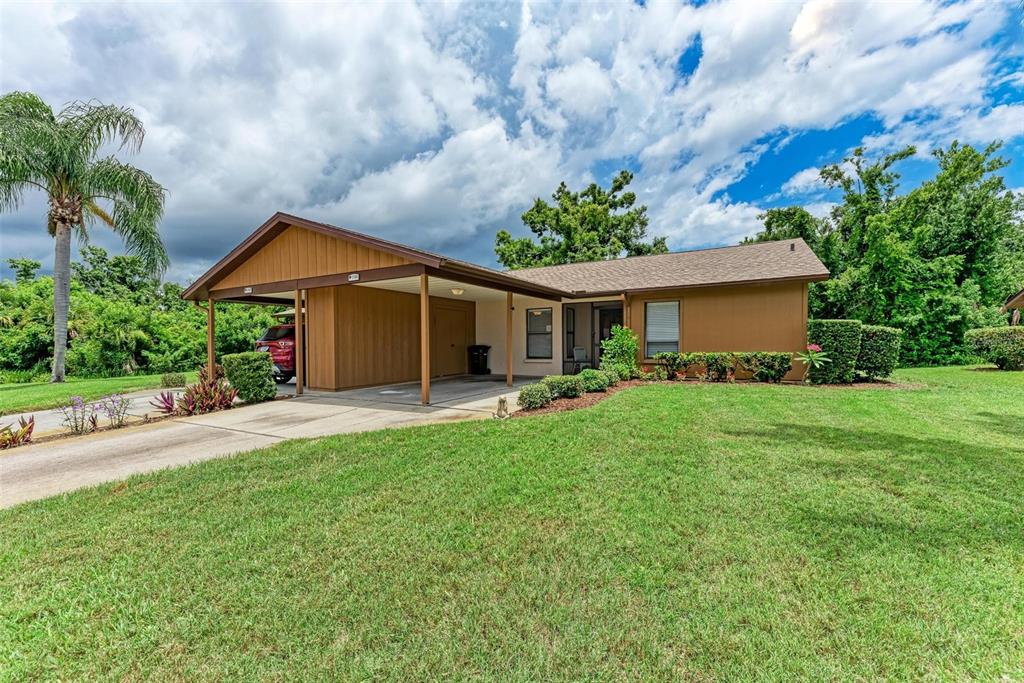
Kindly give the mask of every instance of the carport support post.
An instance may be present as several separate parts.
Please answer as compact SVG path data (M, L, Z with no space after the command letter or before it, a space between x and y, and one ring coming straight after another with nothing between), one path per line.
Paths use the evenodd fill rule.
M513 335L512 331L513 325L513 292L507 292L506 319L506 384L511 387L513 384L513 362L512 341Z
M430 340L429 279L427 273L421 273L420 278L420 329L421 379L421 402L424 406L430 403Z
M294 292L295 330L295 368L296 384L295 395L302 395L305 381L305 369L304 364L305 358L304 327L304 316L302 290L296 288Z
M215 307L213 298L208 298L207 317L207 363L208 375L211 379L215 377L215 366L216 362L215 351Z

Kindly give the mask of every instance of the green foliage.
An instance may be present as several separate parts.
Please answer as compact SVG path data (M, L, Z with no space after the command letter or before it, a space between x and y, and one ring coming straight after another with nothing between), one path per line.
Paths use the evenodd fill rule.
M250 351L241 353L223 355L222 361L226 376L231 385L238 390L239 397L246 403L251 403L272 400L277 394L276 384L273 378L273 364L269 353Z
M650 374L653 376L653 380L658 381L665 381L669 379L669 374L665 366L661 365L657 365L654 369Z
M20 283L33 280L37 271L41 268L42 263L33 259L23 258L8 258L6 260L10 268L15 274L16 282Z
M857 373L870 380L889 377L898 365L900 342L902 335L902 330L885 326L863 325L861 329L860 351L856 361L856 369Z
M553 396L548 384L544 383L537 383L523 386L520 390L517 402L518 405L525 410L532 410L544 407L551 403Z
M618 325L612 327L610 338L602 341L601 368L614 370L620 378L624 380L639 377L640 369L637 359L639 348L639 340L636 334L629 328Z
M84 251L89 260L83 264L74 264L83 281L73 280L70 295L68 368L73 376L104 377L138 374L191 371L204 364L206 354L205 313L179 297L183 287L173 282L161 283L139 274L141 266L136 257L108 257L102 249L87 247ZM35 376L48 372L53 350L53 284L49 275L30 280L0 282L0 373L17 371ZM274 322L272 307L217 303L216 347L218 354L252 351L254 341Z
M654 360L659 362L664 369L666 374L666 379L674 379L680 374L685 375L687 371L689 355L677 352L662 352L654 355Z
M604 368L597 371L604 373L608 381L608 386L611 387L617 385L620 381L620 377L616 371L612 368Z
M776 383L780 382L792 368L793 354L786 352L741 352L735 354L738 367L750 372L754 381Z
M994 327L969 330L966 334L966 343L974 354L996 365L1003 370L1024 370L1024 326L1015 326L1011 327Z
M551 392L552 398L573 398L581 396L585 393L585 388L584 383L579 375L552 375L542 378L541 383L547 385Z
M735 377L735 373L737 366L737 358L735 353L729 352L696 352L686 354L684 361L686 365L700 368L697 375L702 381L718 382L733 381Z
M860 352L862 323L858 320L812 320L808 322L808 343L819 345L830 361L821 367L808 369L808 381L816 384L853 383L855 376L856 362Z
M172 388L185 386L187 382L185 373L175 372L170 373L165 373L161 375L160 384L161 388Z
M522 220L540 242L527 237L515 239L507 230L498 231L495 250L500 263L510 269L514 269L617 258L624 255L628 256L667 252L666 238L660 237L645 243L647 225L646 206L634 206L637 196L632 192L623 192L634 176L624 169L614 178L610 189L606 190L593 183L580 192L571 192L563 181L553 195L553 206L537 197L532 208L522 215Z
M603 371L589 368L581 371L578 376L583 383L585 392L590 393L606 391L610 384L607 374Z
M970 353L963 343L967 329L999 325L1007 319L999 310L1002 301L1024 283L1024 198L1007 190L1001 172L1009 163L998 156L998 143L979 149L956 142L933 153L939 168L934 178L899 196L896 166L915 152L911 146L873 161L863 148L858 148L841 163L824 166L820 175L825 185L842 191L842 201L826 219L816 219L800 207L773 208L762 215L765 227L752 241L803 237L831 272L832 280L811 285L809 303L813 318L844 318L903 329L899 362L903 365L935 365L970 361Z
M33 415L28 418L19 417L17 428L12 424L5 425L0 428L0 449L7 449L30 443L35 424Z
M238 390L230 385L224 378L223 368L219 364L215 368L214 377L210 377L205 367L200 371L199 378L196 384L188 385L182 394L178 397L176 405L176 413L183 415L197 415L231 408L238 395Z

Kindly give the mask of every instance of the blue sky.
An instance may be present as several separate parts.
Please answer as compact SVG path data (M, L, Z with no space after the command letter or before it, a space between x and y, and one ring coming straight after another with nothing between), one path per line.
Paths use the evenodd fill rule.
M733 243L759 229L757 215L767 207L800 203L823 215L837 198L816 182L817 169L862 144L878 155L914 143L919 153L900 167L907 188L934 172L930 151L955 139L978 145L1002 138L1009 187L1024 189L1024 27L1018 2L847 2L815 0L787 3L760 2L531 4L517 2L335 5L294 3L0 4L0 90L33 90L54 105L89 98L132 106L148 126L145 146L131 161L151 172L170 192L162 233L172 259L171 279L193 279L276 210L283 210L492 265L494 232L502 227L523 234L520 215L537 196L548 196L562 179L577 187L628 168L637 175L633 188L649 209L651 234L666 235L673 249ZM18 213L0 216L0 257L27 256L52 264L52 242L43 229L45 202L33 194ZM96 243L119 252L115 237L95 231Z

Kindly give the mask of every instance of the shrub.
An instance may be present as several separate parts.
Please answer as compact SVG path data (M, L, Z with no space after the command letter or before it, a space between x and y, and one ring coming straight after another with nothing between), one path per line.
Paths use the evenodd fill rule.
M591 369L585 369L580 372L578 376L583 383L585 393L605 392L610 384L607 374L601 370Z
M861 328L861 342L855 368L858 373L870 380L889 377L896 368L899 356L902 330L895 328L882 326L864 325Z
M602 372L607 378L609 387L614 386L620 382L620 378L617 372L613 369L609 368L610 369L602 369L597 372Z
M187 381L185 373L175 372L169 372L171 373L166 373L161 376L161 388L173 388L186 386Z
M38 380L37 375L33 369L27 370L8 370L0 371L0 384L17 384L30 383Z
M547 384L540 383L523 386L520 390L517 402L519 406L525 410L532 410L541 408L551 403L552 399L552 394Z
M269 353L263 352L245 352L225 355L222 359L226 375L229 382L238 392L239 397L247 403L261 402L273 399L277 392L276 384L273 378L273 364Z
M174 414L176 407L176 401L174 393L170 391L165 391L157 395L154 399L150 401L150 405L157 409L160 412L166 414Z
M554 375L545 377L540 381L544 384L547 385L553 398L573 398L581 396L585 393L584 383L579 375Z
M656 365L651 375L653 376L653 380L658 381L665 381L669 379L669 373L665 366L661 365Z
M195 384L187 386L182 394L178 397L175 410L180 414L187 415L202 414L230 408L238 394L237 389L230 386L222 377L211 380L207 377L208 373L204 369L200 374L200 381Z
M675 352L662 352L654 355L654 360L660 362L665 371L667 379L674 379L680 374L685 375L689 365L688 360L691 354L686 354Z
M819 346L830 361L819 368L808 368L808 380L814 384L831 383L853 383L857 359L860 352L862 323L858 320L829 320L811 320L808 324L808 342Z
M637 336L631 329L616 324L612 329L610 338L602 341L601 369L614 368L621 379L631 379L639 376L640 370L637 360L639 349L639 341Z
M972 352L1003 370L1024 370L1024 327L1019 326L1011 327L996 327L972 329L965 333L965 342Z
M32 433L34 429L34 416L30 416L27 421L22 417L19 418L19 424L18 428L14 428L13 424L0 427L0 449L6 449L11 448L31 442Z
M703 368L703 372L698 373L698 377L704 381L718 382L733 381L736 367L736 354L729 352L699 352L686 354L686 366L699 366Z
M738 366L751 373L753 381L777 383L782 380L792 367L793 354L786 352L745 352L736 354L736 362Z

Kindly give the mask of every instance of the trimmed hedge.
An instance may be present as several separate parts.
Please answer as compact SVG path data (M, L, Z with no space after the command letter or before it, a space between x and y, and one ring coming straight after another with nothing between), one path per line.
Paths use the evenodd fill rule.
M581 371L578 375L583 383L585 392L589 393L602 392L606 391L610 383L607 374L602 371L588 368Z
M685 375L689 365L687 361L692 354L686 354L675 352L662 352L654 355L653 359L661 364L664 368L668 379L674 379L680 374Z
M965 333L965 342L973 353L994 364L1002 370L1024 370L1024 326L1014 326L1010 327L996 327L972 329Z
M738 366L751 373L754 381L760 382L779 383L792 368L793 354L788 352L739 352L736 356Z
M166 373L161 376L161 388L167 388L184 387L187 383L186 375L183 373L173 372L175 373Z
M699 366L703 368L703 372L698 373L698 377L704 381L716 382L733 381L737 363L736 354L731 352L700 352L687 354L684 362L686 366Z
M222 360L226 376L231 386L237 389L239 397L246 403L252 403L274 399L277 393L276 384L272 375L272 361L269 353L263 352L245 352L236 354L230 354L223 356Z
M597 371L604 374L607 378L609 387L614 386L620 382L620 378L617 372L613 369L602 369Z
M518 405L525 410L532 410L541 408L551 403L553 397L547 384L540 383L523 386L520 390L517 402Z
M898 363L902 330L897 328L869 325L862 325L861 330L860 349L856 362L856 371L864 377L870 380L889 377L895 369Z
M818 369L808 368L808 381L815 384L852 383L854 379L857 359L860 354L862 322L858 320L826 320L812 320L808 322L808 343L819 345L831 362Z
M579 375L553 375L542 378L541 383L545 384L551 392L552 398L573 398L581 396L585 393L584 383Z

